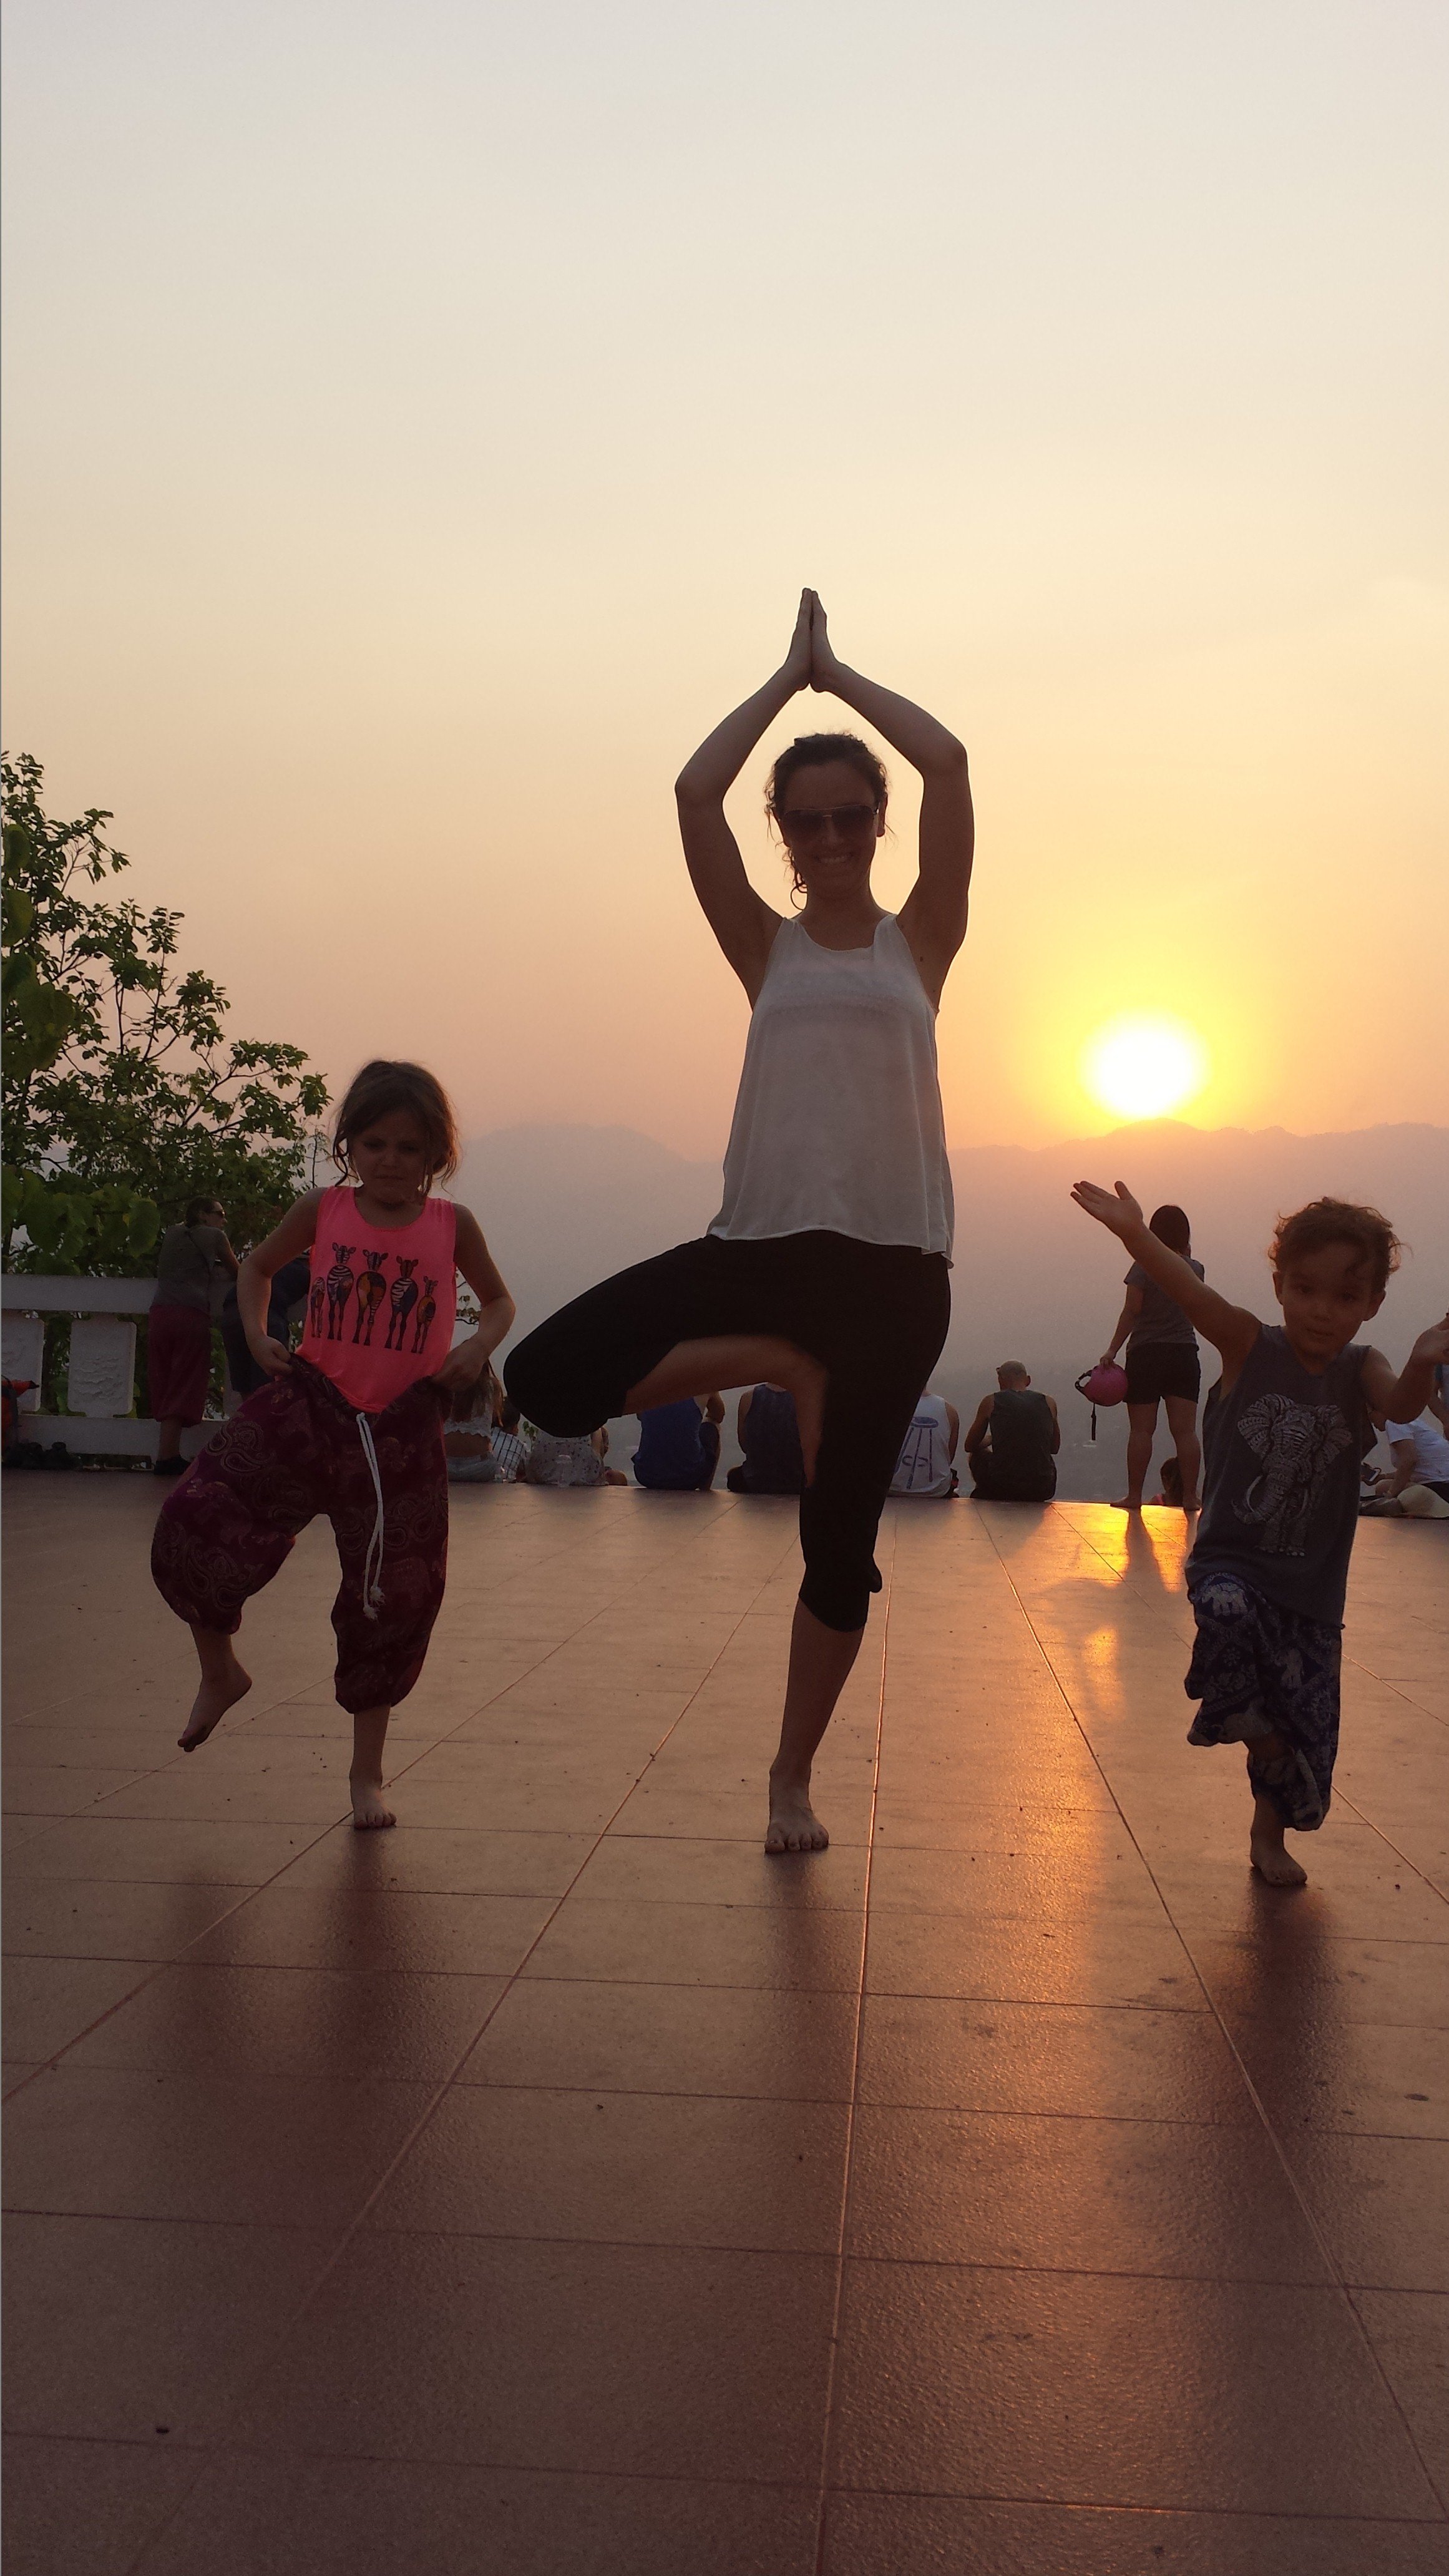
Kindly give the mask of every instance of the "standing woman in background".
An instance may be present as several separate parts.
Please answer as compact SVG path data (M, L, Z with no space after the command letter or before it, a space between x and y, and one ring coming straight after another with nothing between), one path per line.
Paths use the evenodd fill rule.
M158 1423L158 1452L152 1472L161 1476L181 1476L187 1463L180 1453L181 1432L204 1419L212 1360L212 1287L219 1274L235 1279L240 1265L224 1231L225 1210L214 1198L196 1198L187 1205L185 1223L166 1229L157 1258L157 1285L147 1320L147 1385L152 1414Z
M1125 1299L1113 1337L1099 1364L1111 1365L1125 1339L1129 1431L1127 1453L1128 1491L1117 1508L1140 1510L1155 1441L1159 1402L1164 1403L1180 1476L1182 1510L1198 1511L1201 1451L1197 1428L1200 1364L1197 1340L1190 1320L1172 1296L1136 1261L1125 1276ZM1205 1276L1203 1265L1192 1257L1189 1219L1180 1207L1165 1204L1152 1214L1149 1230L1174 1253L1187 1260L1200 1281Z
M948 1323L952 1198L937 1074L934 1022L945 977L965 935L974 836L966 751L934 717L837 661L816 595L805 591L786 662L695 752L676 785L686 864L705 915L753 1010L725 1166L723 1206L706 1236L625 1271L568 1305L512 1351L504 1374L526 1417L559 1434L583 1433L607 1418L763 1380L794 1396L807 1480L799 1514L805 1573L795 1612L780 1746L771 1769L767 1852L812 1851L829 1840L810 1803L811 1762L860 1647L871 1593L881 1587L872 1552L882 1504L917 1400L943 1344ZM877 756L852 733L802 736L775 761L767 798L803 908L786 921L752 889L723 807L727 791L771 722L807 686L844 700L921 773L918 878L898 917L884 912L871 891L871 867L886 826L887 780Z

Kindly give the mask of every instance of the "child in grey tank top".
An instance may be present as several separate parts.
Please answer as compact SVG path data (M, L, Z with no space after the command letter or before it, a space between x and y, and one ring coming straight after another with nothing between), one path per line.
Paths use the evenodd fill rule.
M1223 1358L1222 1376L1204 1415L1204 1509L1186 1575L1198 1634L1184 1688L1200 1706L1187 1740L1197 1746L1243 1742L1254 1803L1249 1853L1253 1866L1274 1886L1301 1886L1307 1873L1285 1849L1284 1830L1314 1831L1327 1815L1338 1736L1341 1635L1349 1560L1357 1520L1360 1461L1373 1439L1368 1410L1384 1411L1405 1397L1422 1409L1438 1362L1449 1356L1449 1318L1421 1334L1402 1373L1353 1333L1379 1309L1400 1247L1378 1210L1325 1198L1280 1221L1270 1255L1283 1322L1269 1327L1213 1290L1144 1226L1141 1210L1120 1183L1115 1194L1082 1181L1071 1193L1078 1204L1113 1232Z

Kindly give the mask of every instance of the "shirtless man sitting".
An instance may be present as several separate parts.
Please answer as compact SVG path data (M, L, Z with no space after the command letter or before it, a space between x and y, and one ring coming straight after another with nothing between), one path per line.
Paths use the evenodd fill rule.
M1060 1427L1055 1399L1031 1390L1030 1374L1020 1361L1007 1361L997 1368L998 1392L983 1397L964 1440L965 1455L973 1477L973 1498L1038 1502L1050 1499L1056 1490L1055 1456L1060 1447Z

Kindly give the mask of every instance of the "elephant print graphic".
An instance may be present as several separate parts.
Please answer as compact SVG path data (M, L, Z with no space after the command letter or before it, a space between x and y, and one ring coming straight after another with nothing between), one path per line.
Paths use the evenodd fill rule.
M1239 1418L1236 1429L1262 1463L1234 1510L1237 1520L1260 1531L1260 1545L1265 1554L1304 1557L1315 1510L1323 1497L1334 1463L1354 1441L1350 1428L1335 1403L1307 1406L1280 1392L1266 1392L1250 1404Z

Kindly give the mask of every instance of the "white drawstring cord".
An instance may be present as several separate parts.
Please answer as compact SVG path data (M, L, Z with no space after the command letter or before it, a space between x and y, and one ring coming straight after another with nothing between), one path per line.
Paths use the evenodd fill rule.
M357 1412L356 1419L363 1450L370 1468L377 1501L375 1522L365 1561L362 1588L364 1616L375 1621L380 1607L384 1606L384 1597L379 1580L385 1547L385 1514L383 1490L370 1421L365 1413Z

